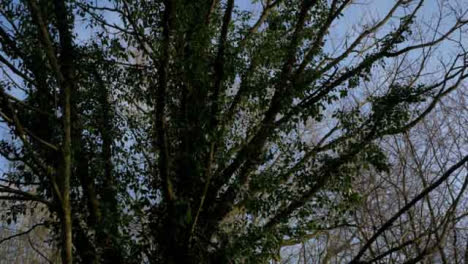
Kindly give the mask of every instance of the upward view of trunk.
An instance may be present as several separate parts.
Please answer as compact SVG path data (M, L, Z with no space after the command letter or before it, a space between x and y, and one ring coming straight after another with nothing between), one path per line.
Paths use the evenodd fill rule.
M39 6L35 0L30 0L29 5L37 26L39 34L51 67L60 86L63 129L63 137L60 151L62 152L62 160L60 168L56 178L54 177L56 189L56 196L59 200L60 206L60 215L62 239L62 259L63 263L69 264L73 263L73 246L70 192L70 181L72 173L72 144L71 95L73 89L72 85L75 80L73 66L73 55L72 38L70 30L70 23L68 17L68 12L64 1L58 0L54 2L54 7L57 20L57 26L60 37L60 56L58 58Z

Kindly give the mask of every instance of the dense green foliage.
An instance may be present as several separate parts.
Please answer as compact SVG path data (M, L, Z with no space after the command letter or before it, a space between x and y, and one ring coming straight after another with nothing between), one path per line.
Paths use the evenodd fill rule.
M442 43L465 26L464 17L455 17L431 39L418 38L412 33L424 1L394 1L381 20L362 24L355 35L345 36L346 44L332 44L331 38L338 34L347 9L354 7L351 0L278 0L254 1L249 8L233 0L96 1L78 0L1 0L0 5L0 61L3 71L0 87L0 119L12 132L4 135L0 145L0 153L13 166L6 178L22 188L16 194L11 190L9 200L33 201L46 204L48 225L62 248L63 263L255 263L276 259L284 240L300 240L316 230L339 224L360 201L360 195L351 188L352 182L367 170L388 171L387 159L376 142L383 137L408 130L430 111L440 98L457 87L465 77L466 60L461 44L451 50L457 54L445 60L446 67L428 78L426 50ZM418 66L404 70L394 67L400 60ZM260 15L252 10L261 8Z

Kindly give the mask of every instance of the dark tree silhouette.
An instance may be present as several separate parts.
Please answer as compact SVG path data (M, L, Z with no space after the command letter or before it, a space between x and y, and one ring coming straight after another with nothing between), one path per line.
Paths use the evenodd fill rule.
M1 198L15 205L39 202L48 210L47 225L61 249L63 263L259 263L275 259L285 240L304 240L326 221L339 221L340 216L346 216L361 195L349 189L361 173L371 168L381 172L388 169L386 157L376 142L383 138L408 131L427 115L443 97L462 85L466 76L466 54L463 39L467 23L465 10L453 0L441 3L437 19L422 21L426 0L395 0L373 20L354 14L357 2L350 0L275 0L254 1L249 9L235 0L92 1L84 0L1 0L0 5L0 61L2 69L0 88L0 116L3 128L8 128L0 144L0 154L10 162L11 169L2 177L10 183L0 186ZM377 230L350 263L358 263L379 235L392 225L395 220L466 163L466 157L459 161ZM346 17L360 22L353 28L344 28Z

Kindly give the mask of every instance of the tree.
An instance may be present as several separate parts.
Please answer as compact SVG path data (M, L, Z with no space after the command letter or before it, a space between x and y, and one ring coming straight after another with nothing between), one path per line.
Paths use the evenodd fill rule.
M441 183L416 204L410 208L389 227L381 233L365 252L361 259L364 263L463 263L466 258L466 210L465 206L467 195L466 189L468 182L462 171L453 174L444 181L440 182L440 176L451 165L451 161L459 160L463 155L463 146L466 141L466 128L462 125L465 118L462 113L466 107L463 91L459 91L440 101L436 109L409 132L399 135L395 135L379 142L389 159L390 171L382 172L368 171L369 175L354 182L352 187L353 191L362 194L352 213L333 226L328 223L316 231L312 237L303 241L284 241L285 246L282 250L282 263L297 263L297 258L312 260L304 263L345 263L356 255L379 228L412 200L431 185ZM301 247L298 243L304 243Z
M463 38L467 22L464 7L454 0L439 2L439 13L427 21L423 16L425 5L435 5L436 1L396 0L377 19L360 19L352 12L357 3L351 0L279 0L252 1L261 10L259 14L233 0L188 1L184 0L143 1L32 0L24 1L2 0L0 4L0 60L3 72L0 94L0 117L8 132L0 144L0 154L14 166L4 178L11 183L1 187L2 199L44 204L51 215L50 229L60 241L63 263L259 263L276 258L284 240L300 240L313 234L324 220L347 215L360 194L350 191L353 183L367 170L387 171L386 156L377 141L409 130L434 109L440 99L462 85L466 76L466 55ZM441 175L446 178L464 166L468 158L463 157ZM359 22L351 32L340 29L347 16ZM370 245L364 245L353 261L358 262ZM383 224L379 232L384 232L394 221Z

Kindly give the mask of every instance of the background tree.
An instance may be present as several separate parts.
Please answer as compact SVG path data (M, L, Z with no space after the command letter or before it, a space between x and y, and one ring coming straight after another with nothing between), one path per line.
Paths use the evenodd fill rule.
M324 222L347 217L362 196L352 188L374 172L385 173L390 169L380 142L407 132L428 115L442 98L462 85L466 76L466 55L463 37L467 25L465 5L458 1L389 0L375 17L361 17L353 0L299 0L255 1L249 6L233 0L94 1L38 0L19 1L3 0L0 4L0 60L3 71L0 95L0 117L7 131L0 144L0 154L12 164L12 170L3 177L11 183L0 188L2 199L29 204L39 201L48 209L51 232L60 243L62 263L256 263L278 258L284 241L303 240L314 235ZM435 185L421 174L424 191L406 201L403 207L379 227L356 252L343 260L358 263L364 259L386 231L430 192ZM461 156L438 169L441 182L460 171L468 157ZM426 17L429 7L439 7L433 16ZM346 19L356 21L355 27L345 28ZM413 150L413 162L419 163L420 156ZM411 232L418 235L420 222ZM434 233L443 238L446 233Z
M324 223L321 230L317 231L311 238L300 241L283 241L285 246L282 250L282 263L306 263L343 263L354 257L377 229L423 190L436 182L452 160L459 160L464 153L463 147L466 142L466 128L462 125L466 118L466 96L462 90L442 100L435 110L411 131L402 135L393 136L379 142L389 159L390 171L381 173L369 171L367 176L353 183L352 191L360 194L359 200L351 214L339 220L337 224ZM382 233L368 249L363 257L364 263L464 263L466 259L466 198L466 175L460 172L450 176L407 211Z

